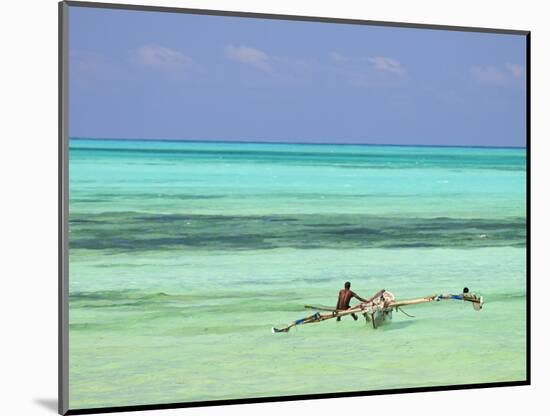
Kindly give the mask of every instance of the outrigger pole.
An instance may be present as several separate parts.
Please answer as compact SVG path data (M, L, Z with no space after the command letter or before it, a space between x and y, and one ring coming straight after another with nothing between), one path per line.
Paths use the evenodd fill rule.
M483 303L483 296L478 297L472 294L464 293L460 295L445 294L435 295L415 299L399 301L390 302L387 307L394 308L404 306L413 305L437 301L444 300L461 300L471 302L473 305L475 310L481 310Z
M321 314L318 312L312 315L295 321L283 328L279 329L272 327L272 333L288 332L290 328L302 324L320 322L325 320L360 312L375 300L380 298L385 292L384 288L372 296L363 302L351 308L344 310L333 309L326 307L316 307L308 305L303 306L307 309L314 309L318 310L331 311L331 314Z
M372 314L377 311L388 312L403 306L415 305L424 303L437 302L443 300L459 300L471 302L475 310L481 310L483 303L483 297L468 293L468 289L466 287L461 295L444 294L434 295L414 299L399 301L394 300L392 295L384 289L379 291L365 301L345 310L334 309L329 307L305 305L305 309L313 309L319 311L327 311L332 312L327 314L322 314L318 312L314 314L297 320L285 327L280 329L273 327L272 333L287 332L293 327L300 325L311 323L317 323L326 320L348 315L355 313L361 313L365 315L368 313Z

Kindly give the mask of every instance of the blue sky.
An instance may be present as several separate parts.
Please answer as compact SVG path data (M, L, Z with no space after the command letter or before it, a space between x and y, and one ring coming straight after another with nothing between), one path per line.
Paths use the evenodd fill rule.
M525 146L525 37L521 36L274 20L84 8L71 6L70 11L70 136L75 137L291 142L504 146Z

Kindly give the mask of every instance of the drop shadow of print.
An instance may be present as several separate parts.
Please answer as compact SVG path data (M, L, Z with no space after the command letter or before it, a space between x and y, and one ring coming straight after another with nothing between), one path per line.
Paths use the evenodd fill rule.
M34 398L33 401L37 404L50 411L53 413L57 413L58 407L58 400L55 398Z

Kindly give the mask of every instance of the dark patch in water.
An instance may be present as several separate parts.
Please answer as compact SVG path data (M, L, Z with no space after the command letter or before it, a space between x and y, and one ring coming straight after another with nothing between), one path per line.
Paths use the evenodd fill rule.
M267 217L263 220L266 222L296 222L300 220L293 218L287 218L271 217Z
M388 244L383 247L387 248L422 248L437 247L437 245L435 244L419 242L414 242L416 243L398 243Z
M99 223L100 221L84 219L70 219L70 223L73 224L82 224L95 223Z
M346 226L344 227L334 227L333 229L324 231L322 232L331 235L337 235L335 236L341 235L350 236L354 235L363 236L369 236L377 234L380 234L384 231L380 230L377 230L373 228L361 227L352 227Z
M307 223L303 226L308 227L320 228L327 227L349 227L354 225L350 223Z
M157 215L129 212L72 215L70 247L74 249L125 251L181 249L245 250L287 248L309 249L326 248L409 248L440 247L467 248L501 246L525 247L526 225L524 219L515 217L500 220L452 218L443 217L425 218L386 217L355 214L339 215L278 215L256 216L176 214Z

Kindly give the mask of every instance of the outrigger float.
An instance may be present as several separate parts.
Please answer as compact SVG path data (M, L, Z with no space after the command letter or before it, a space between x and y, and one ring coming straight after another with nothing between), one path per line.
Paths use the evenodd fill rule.
M307 309L312 309L318 311L314 314L297 320L283 328L272 328L273 333L287 332L292 328L302 324L316 323L331 319L353 314L362 314L367 322L375 328L387 322L391 322L393 310L400 311L411 317L401 307L445 300L457 300L472 303L474 309L477 311L481 310L484 302L483 296L479 296L469 293L468 288L464 288L463 293L459 295L447 294L434 295L408 300L397 301L392 293L382 289L365 301L354 306L344 310L340 310L324 306L319 306L303 305ZM322 313L319 311L326 311L330 313Z

